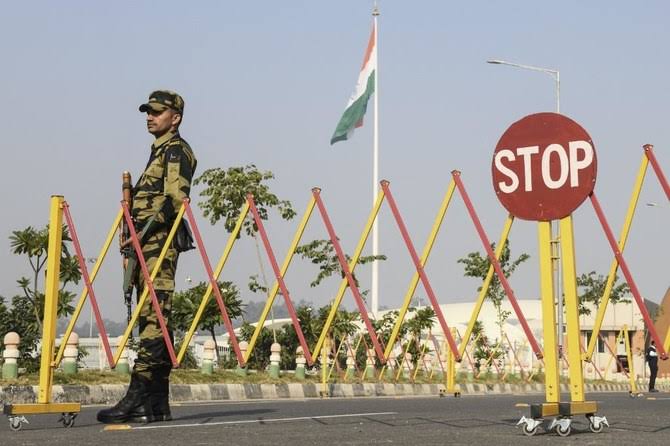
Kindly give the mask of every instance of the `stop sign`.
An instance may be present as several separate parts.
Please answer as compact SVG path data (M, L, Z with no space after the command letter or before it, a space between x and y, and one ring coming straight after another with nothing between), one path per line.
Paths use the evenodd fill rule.
M517 218L536 221L549 221L569 216L589 195L595 186L597 166L595 148L590 136L578 123L562 115L555 113L539 113L527 116L511 125L501 137L495 149L492 164L492 173L493 185L498 198L504 207Z

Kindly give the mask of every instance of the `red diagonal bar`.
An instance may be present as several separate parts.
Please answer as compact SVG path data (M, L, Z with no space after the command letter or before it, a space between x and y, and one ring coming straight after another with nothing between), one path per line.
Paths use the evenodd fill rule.
M247 194L247 200L259 233L272 268L284 299L301 347L302 346L306 361L311 367L314 363L313 358L305 340L298 318L290 298L289 293L284 281L266 232L252 196L251 194Z
M652 320L645 305L642 297L620 249L615 238L598 200L594 192L590 196L591 202L603 229L621 270L628 284L639 309L641 313L646 326L660 353L661 359L667 359L668 357L662 342L657 333Z
M509 338L506 332L504 332L504 335L508 343L508 345L513 354L514 359L520 369L520 374L523 380L524 374L524 370L518 358L516 350L513 348Z
M441 370L444 375L444 371L445 372L441 357L439 350L440 348L435 336L431 334L431 342L432 340L434 350Z
M75 250L77 259L82 276L90 298L90 303L93 311L107 359L112 370L115 366L113 356L109 343L107 333L100 312L88 271L85 264L85 260L71 214L69 210L69 203L63 202L63 211L70 233ZM66 338L63 342L68 342Z
M236 337L235 332L218 285L217 278L215 278L200 232L192 212L188 198L183 200L186 216L190 224L194 237L211 285L217 303L229 336L230 341L241 368L245 366L244 357L239 347L238 341Z
M623 366L623 365L618 356L612 349L599 332L598 336L607 348L611 355L619 366L624 374L628 377L629 377L628 373ZM616 344L616 339L619 339L617 338L616 337L615 342ZM630 363L629 366L630 368Z
M364 323L370 335L374 348L378 358L383 365L386 361L383 352L383 348L380 343L368 315L368 312L362 297L351 272L340 244L322 200L320 196L320 188L313 188L312 192L323 221L326 227L329 237L334 248L341 268L346 277L349 288L353 295Z
M351 352L353 356L352 356L354 359L354 367L357 372L359 371L359 368L357 364L356 357L356 351L355 353L347 339L345 344L349 352Z
M499 262L495 255L488 238L482 226L477 214L460 177L460 171L453 170L452 175L469 214L488 256L489 260L493 266L499 280L505 291L508 298L536 356L539 359L543 357L543 354L536 339L532 332L518 303L514 293L507 279L504 274Z
M594 369L600 378L601 379L603 379L603 377L595 363L594 364L593 358L592 358L587 361L586 362L590 363L594 368ZM580 343L580 350L583 356L586 350L584 343Z
M431 303L452 352L457 362L461 361L461 357L448 325L444 317L434 292L422 265L397 206L390 190L388 181L384 180L381 183L384 192L403 239L407 247L418 274Z
M125 220L128 226L133 247L136 253L141 270L145 283L149 290L152 304L157 317L166 346L174 368L179 367L171 340L169 334L155 291L146 263L138 237L126 201L121 201Z
M472 370L474 371L474 362L470 353L467 348L464 351ZM462 343L462 339L461 337L461 341Z
M653 151L653 145L647 144L644 148L645 153L651 164L653 169L654 170L659 181L660 182L668 200L670 200L670 186L667 179L664 174L657 160Z

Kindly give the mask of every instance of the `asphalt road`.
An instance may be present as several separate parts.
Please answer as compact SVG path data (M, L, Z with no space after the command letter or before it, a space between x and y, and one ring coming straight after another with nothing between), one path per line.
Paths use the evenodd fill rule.
M526 404L543 400L541 395L463 396L457 397L328 399L240 402L217 402L173 405L173 422L121 426L122 430L111 430L94 420L98 407L84 407L73 428L65 428L57 423L58 415L36 415L28 417L29 423L19 432L11 432L7 421L0 422L0 445L37 445L41 446L64 445L190 445L366 445L387 444L410 445L479 444L511 445L557 443L644 445L670 445L670 393L657 393L654 398L629 398L627 394L591 394L588 399L600 401L599 414L607 417L611 426L599 434L590 433L585 417L575 417L571 436L564 438L540 429L535 437L525 437L515 425L521 416L529 414Z

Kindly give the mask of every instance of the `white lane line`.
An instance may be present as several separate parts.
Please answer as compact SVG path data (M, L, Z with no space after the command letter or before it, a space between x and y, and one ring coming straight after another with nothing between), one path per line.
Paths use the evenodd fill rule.
M397 415L397 412L374 412L370 413L363 413L351 414L333 415L311 416L287 418L261 419L217 422L206 423L176 424L152 426L144 426L132 427L132 430L157 429L192 427L198 427L222 425L247 424L260 423L283 422L326 419L370 416L389 415Z

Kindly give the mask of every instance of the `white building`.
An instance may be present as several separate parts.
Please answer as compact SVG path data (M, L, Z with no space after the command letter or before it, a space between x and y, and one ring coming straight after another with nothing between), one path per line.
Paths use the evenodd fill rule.
M635 302L608 305L601 331L602 340L598 341L591 364L587 363L584 368L586 378L596 379L602 376L608 379L627 380L626 376L618 370L617 362L608 351L607 345L618 355L625 356L625 346L622 342L615 346L616 338L623 326L627 325L634 357L634 369L636 374L643 377L648 374L643 354L645 342L643 320ZM502 342L507 351L506 363L512 372L518 372L519 366L526 371L538 367L539 363L531 351L528 340L510 303L506 299L502 306L503 311L509 311L510 315L503 326L504 338ZM457 343L465 331L474 307L474 302L443 304L440 308L450 328L457 330ZM541 301L536 299L523 299L518 301L530 328L541 347L543 342L541 311ZM85 368L104 369L109 367L99 338L80 338L80 345L85 347L89 353L84 360ZM497 312L491 301L486 301L482 307L478 320L482 322L484 332L490 343L499 342L500 332L497 322ZM581 342L585 349L592 332L597 309L591 307L591 314L580 316ZM196 334L191 343L192 350L199 365L202 360L204 350L203 345L212 336ZM217 335L217 343L220 357L226 357L232 353L227 334ZM444 338L437 319L431 331L439 344L443 345L441 354L443 361L446 354ZM471 369L472 347L468 347L466 356L460 364L460 370L465 371ZM291 323L290 318L267 321L264 326L278 328ZM128 360L132 366L136 353L131 351ZM116 339L111 339L112 349L116 349ZM562 361L562 367L567 369L567 361ZM360 322L361 331L365 329L364 324ZM396 347L396 355L403 353Z

